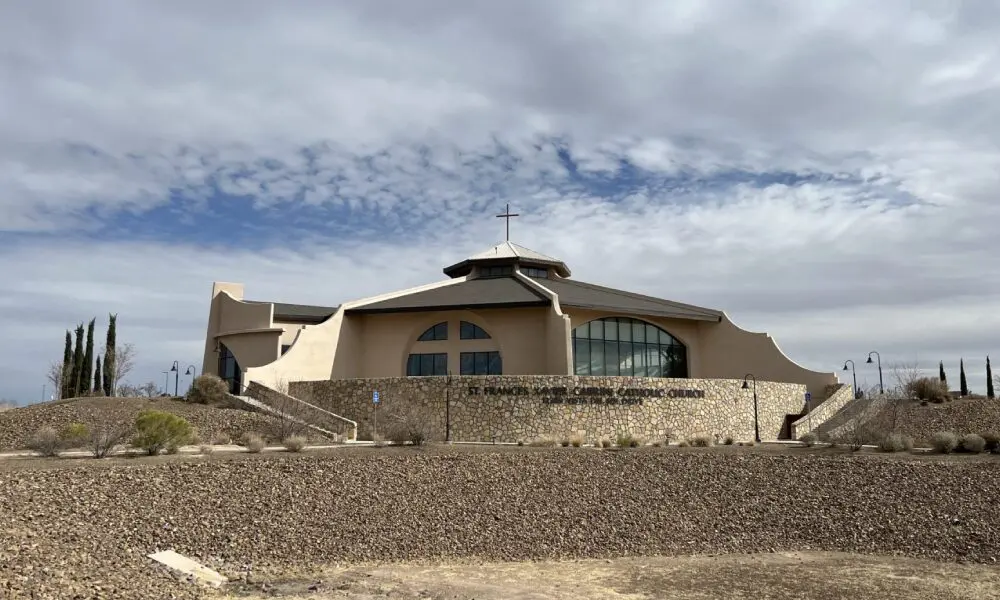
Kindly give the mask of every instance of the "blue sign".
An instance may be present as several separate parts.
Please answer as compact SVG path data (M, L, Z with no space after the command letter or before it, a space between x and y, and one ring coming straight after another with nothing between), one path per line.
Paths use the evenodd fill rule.
M372 395L373 403L375 405L379 404L380 398L379 391L375 390Z
M810 392L806 392L805 395L805 400L807 403L811 401L811 394Z

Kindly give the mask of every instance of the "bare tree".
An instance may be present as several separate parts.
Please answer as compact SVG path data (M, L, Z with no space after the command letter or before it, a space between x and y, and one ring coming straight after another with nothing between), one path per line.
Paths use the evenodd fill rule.
M890 366L890 371L894 380L896 381L896 392L900 394L904 395L913 388L913 383L923 376L916 362L912 363L895 363Z
M121 383L129 374L133 370L135 363L136 353L134 345L128 341L124 343L116 346L114 353L114 372L111 390L111 395L118 395L117 391ZM103 351L107 356L107 347L105 346Z
M308 427L308 406L288 393L289 388L287 379L276 376L271 388L275 393L268 393L269 398L266 404L276 412L272 413L272 424L270 428L270 435L279 442L293 436L301 435Z
M49 367L46 377L48 382L52 384L54 390L58 395L63 389L63 383L68 374L64 373L63 364L60 360L60 362L52 362Z

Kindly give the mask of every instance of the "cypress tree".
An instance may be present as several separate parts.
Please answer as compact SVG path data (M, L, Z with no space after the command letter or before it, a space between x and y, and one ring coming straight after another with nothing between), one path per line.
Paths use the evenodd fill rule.
M88 322L85 348L83 360L83 368L81 372L80 389L82 392L89 393L92 389L92 384L94 364L94 356L93 337L96 318Z
M966 376L964 369L964 361L960 360L960 395L963 397L967 396L969 393Z
M71 375L73 362L72 343L72 335L68 329L65 335L65 342L63 362L60 385L59 397L62 399L69 397L70 387L69 383Z
M102 375L101 358L98 354L95 361L95 366L93 378L93 391L96 396L98 393L103 391L102 380Z
M112 396L114 393L113 387L114 383L116 340L116 314L109 314L109 321L105 349L105 357L103 366L104 372L103 384L104 390L106 396Z
M943 364L943 361L939 361L939 380L947 386L947 379L945 371Z
M78 397L80 392L81 373L83 366L83 346L84 327L82 323L75 329L75 342L73 356L73 364L71 369L70 384L70 397Z
M987 392L987 399L995 399L996 397L994 386L992 371L989 356L987 356L986 362Z

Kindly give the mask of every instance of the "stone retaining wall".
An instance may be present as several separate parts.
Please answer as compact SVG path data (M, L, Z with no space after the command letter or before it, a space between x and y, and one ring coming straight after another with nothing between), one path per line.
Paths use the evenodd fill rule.
M698 434L729 436L741 441L754 438L753 397L751 390L741 390L741 380L721 380L556 376L455 376L361 379L291 382L289 394L329 411L358 422L358 439L372 439L376 413L372 399L373 390L380 392L379 431L384 431L393 414L416 411L428 426L432 440L527 442L542 436L582 436L588 441L627 433L653 440L669 436L675 440ZM760 433L763 440L778 438L787 415L803 413L805 385L758 381L757 388Z
M791 427L791 437L795 440L808 431L814 430L830 419L854 399L854 390L852 386L845 384L839 384L829 397L822 401L818 406L812 407L812 410L800 419L793 423Z

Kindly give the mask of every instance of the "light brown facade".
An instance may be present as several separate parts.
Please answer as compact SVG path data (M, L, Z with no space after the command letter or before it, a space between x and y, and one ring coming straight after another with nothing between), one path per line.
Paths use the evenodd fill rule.
M634 334L644 340L655 334L654 328L670 333L685 361L670 368L683 369L682 377L702 379L740 379L751 373L757 380L802 384L817 398L838 381L835 374L807 370L786 357L767 334L749 332L739 328L723 313L570 280L568 267L556 260L506 242L445 270L452 278L432 284L326 308L245 301L242 284L214 283L207 331L203 371L235 379L234 390L255 381L271 387L282 382L406 376L411 354L446 355L446 365L438 364L436 374L462 374L462 353L498 352L503 375L574 375L589 367L575 354L574 329L606 317L619 317L609 325L623 340L581 346L601 355L592 360L605 362L629 376L650 372L655 367L638 364L646 360L624 337ZM419 341L420 336L438 323L447 323L447 340ZM460 339L463 321L485 331L489 339ZM603 355L605 345L615 355Z

